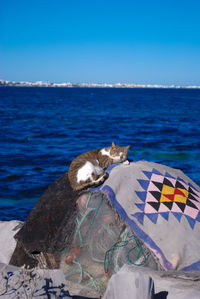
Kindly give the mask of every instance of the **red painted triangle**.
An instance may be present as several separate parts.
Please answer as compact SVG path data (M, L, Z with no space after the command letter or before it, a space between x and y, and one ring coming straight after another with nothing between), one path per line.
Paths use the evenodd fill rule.
M170 200L173 201L174 199L174 194L163 194L163 196L164 196Z
M186 195L180 190L176 188L174 190L174 194L163 194L163 196L164 196L169 199L169 200L174 201L174 196L176 195L180 195L184 197L186 197Z
M186 195L180 190L176 188L175 189L174 194L181 195L181 196L186 197Z

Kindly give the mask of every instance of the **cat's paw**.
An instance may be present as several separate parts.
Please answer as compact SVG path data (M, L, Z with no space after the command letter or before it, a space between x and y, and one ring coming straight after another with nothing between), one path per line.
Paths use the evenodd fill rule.
M129 165L131 163L127 160L123 162L123 165Z

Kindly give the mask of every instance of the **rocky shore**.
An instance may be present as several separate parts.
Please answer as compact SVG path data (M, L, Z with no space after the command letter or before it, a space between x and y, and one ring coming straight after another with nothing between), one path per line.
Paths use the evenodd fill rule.
M200 224L199 214L200 188L179 170L155 163L144 161L139 161L124 165L117 165L108 171L109 176L105 183L98 188L76 192L72 190L66 172L49 187L30 213L24 224L14 221L0 222L0 277L0 298L7 298L11 295L22 298L76 298L89 298L120 299L133 298L186 299L192 297L196 299L200 297L199 249L200 243L198 228ZM161 212L156 211L159 199L163 208ZM187 239L182 236L187 235Z

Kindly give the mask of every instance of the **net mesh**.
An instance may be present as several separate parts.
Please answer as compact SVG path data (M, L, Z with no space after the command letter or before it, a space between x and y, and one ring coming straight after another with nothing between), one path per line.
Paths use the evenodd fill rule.
M149 266L154 269L157 269L157 263L150 251L140 242L128 227L121 220L114 209L110 205L105 194L98 192L83 192L77 200L78 212L76 219L76 226L72 244L64 249L62 253L60 267L63 271L67 280L93 287L97 291L101 293L105 291L109 277L120 269L125 263L140 266Z

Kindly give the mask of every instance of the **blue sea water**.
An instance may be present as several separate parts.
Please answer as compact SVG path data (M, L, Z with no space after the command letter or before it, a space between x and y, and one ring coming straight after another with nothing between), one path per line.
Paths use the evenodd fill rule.
M0 124L0 163L1 167L0 178L0 220L6 220L15 219L24 220L32 208L39 199L47 187L68 169L71 160L81 153L92 149L110 146L113 140L120 145L130 145L129 158L133 160L143 159L160 163L183 170L193 180L200 186L200 90L184 89L130 89L98 88L50 88L0 87L0 113L1 117Z

